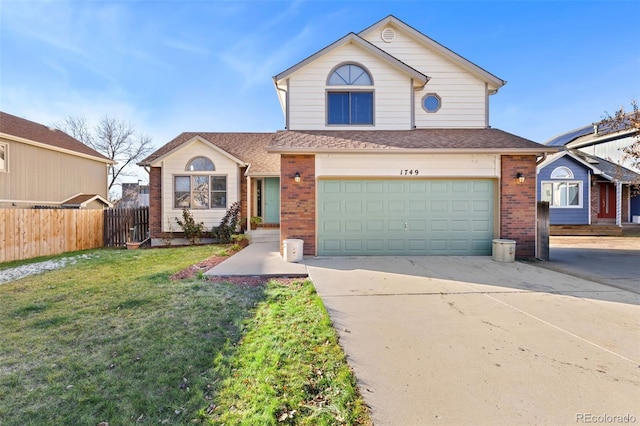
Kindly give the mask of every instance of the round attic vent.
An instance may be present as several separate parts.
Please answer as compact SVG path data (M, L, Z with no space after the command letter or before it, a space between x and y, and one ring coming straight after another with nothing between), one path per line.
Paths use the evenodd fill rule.
M396 37L396 33L394 29L388 27L383 29L381 33L381 37L383 41L388 43L392 42L395 38Z

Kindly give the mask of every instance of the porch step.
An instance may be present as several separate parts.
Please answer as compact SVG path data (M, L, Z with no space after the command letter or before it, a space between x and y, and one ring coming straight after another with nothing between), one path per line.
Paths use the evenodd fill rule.
M280 236L280 228L259 228L261 229L253 230L249 231L249 235L251 243L279 242Z
M549 233L553 236L618 236L622 235L622 227L614 225L550 225Z

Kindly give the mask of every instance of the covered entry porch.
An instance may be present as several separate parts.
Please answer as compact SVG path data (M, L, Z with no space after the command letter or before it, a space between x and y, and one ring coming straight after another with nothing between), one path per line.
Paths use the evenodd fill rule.
M247 176L247 210L246 225L247 229L264 228L278 228L280 225L280 176Z

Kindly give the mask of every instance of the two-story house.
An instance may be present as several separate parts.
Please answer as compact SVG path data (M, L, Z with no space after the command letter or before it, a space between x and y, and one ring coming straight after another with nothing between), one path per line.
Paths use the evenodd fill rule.
M107 197L108 167L112 165L113 161L63 132L7 113L0 112L0 208L44 206L72 208L103 208L112 206Z
M506 82L448 49L391 15L357 34L349 34L273 77L285 120L285 130L272 133L183 133L140 163L150 172L151 235L158 242L184 207L189 207L197 220L214 227L233 201L241 201L243 217L261 216L264 223L280 226L281 239L303 239L305 255L491 255L493 238L516 239L518 258L535 256L536 222L536 159L544 153L556 150L489 126L489 100Z

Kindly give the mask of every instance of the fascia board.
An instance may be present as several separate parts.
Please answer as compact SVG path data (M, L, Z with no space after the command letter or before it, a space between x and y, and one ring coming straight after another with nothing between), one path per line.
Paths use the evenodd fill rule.
M634 129L630 128L632 129L627 129L616 132L597 135L591 134L579 137L569 142L565 145L568 148L579 148L581 147L595 145L629 137L632 137L638 133L638 129Z
M495 148L457 149L445 148L423 149L403 149L399 148L379 149L320 148L315 149L306 147L300 148L275 148L267 148L267 152L281 154L308 154L329 153L340 154L345 153L354 154L373 154L384 155L388 154L392 155L399 154L489 154L512 155L538 155L553 152L557 150L543 147L539 148Z
M428 47L464 68L473 74L481 78L494 87L496 91L507 83L505 80L503 80L444 46L390 14L389 16L358 33L360 35L368 34L389 24L391 24L401 29Z
M106 164L116 164L116 162L110 159L97 157L76 151L62 148L52 145L35 141L28 139L0 132L0 138L5 139L12 141L26 144L49 150L63 153L75 156L105 163Z
M324 48L300 62L277 75L273 77L274 81L276 85L285 78L324 55L348 43L352 43L360 47L370 53L382 59L394 67L400 70L422 84L423 85L427 83L430 78L384 51L376 46L363 39L354 33L349 33L344 37Z
M139 163L139 165L144 166L157 167L161 167L162 161L174 154L176 152L188 146L189 145L198 141L203 143L208 146L215 151L237 163L238 165L245 166L246 164L245 162L237 158L221 148L204 138L198 135L196 135L177 146L161 156L157 158L152 162L148 164Z

